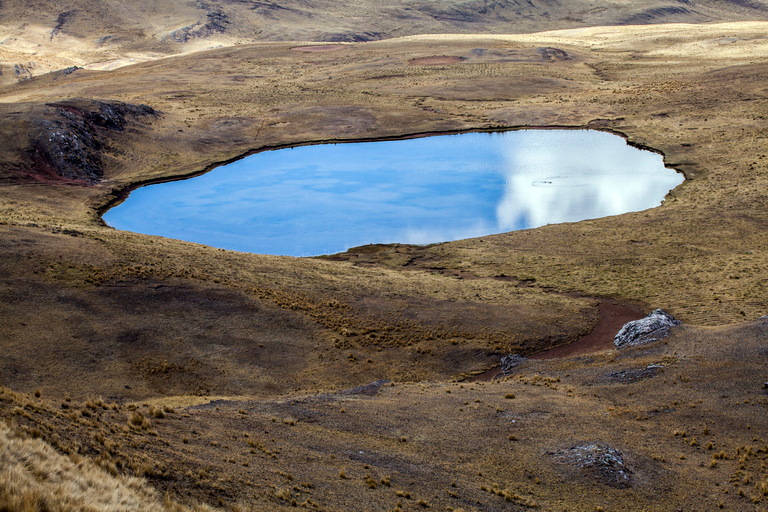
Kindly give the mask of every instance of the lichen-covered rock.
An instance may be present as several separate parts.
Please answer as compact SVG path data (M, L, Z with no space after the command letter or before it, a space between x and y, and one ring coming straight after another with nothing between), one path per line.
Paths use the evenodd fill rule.
M46 104L47 110L40 118L35 121L31 136L29 153L37 168L65 179L94 185L100 181L103 175L103 154L109 151L109 138L111 134L124 131L131 121L142 119L157 117L161 114L147 105L134 105L115 101L107 102L83 99L71 99L63 102Z
M610 487L621 488L631 487L633 470L625 465L623 454L619 450L601 443L587 443L587 444L575 446L568 449L550 453L556 463L566 465L572 471L576 471Z
M682 324L672 316L660 309L656 309L643 319L633 321L626 323L616 335L614 339L614 343L617 348L640 345L668 337L670 328Z
M504 376L509 376L515 371L513 370L527 360L526 358L518 354L512 354L505 356L500 359L500 367L502 372Z

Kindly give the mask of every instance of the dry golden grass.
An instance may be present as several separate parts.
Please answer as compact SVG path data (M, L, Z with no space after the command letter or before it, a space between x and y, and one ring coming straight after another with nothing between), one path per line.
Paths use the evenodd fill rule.
M19 437L4 423L0 423L0 501L3 510L10 512L64 512L87 511L101 512L126 511L212 512L216 509L198 504L190 506L183 505L168 497L163 497L143 479L112 475L86 458L77 457L77 462L55 450L43 440Z
M234 509L285 510L303 504L326 510L358 510L360 502L375 510L418 509L420 500L437 509L489 510L509 503L547 510L620 510L716 508L722 501L729 510L743 510L764 505L768 456L765 411L768 401L756 376L765 370L765 322L752 322L736 327L707 328L679 327L668 340L641 347L569 359L528 361L515 375L491 382L384 383L375 394L326 393L270 398L221 399L191 406L180 406L153 421L154 435L142 430L121 431L127 413L156 411L162 406L141 404L93 409L85 402L69 401L65 411L42 398L1 389L0 416L9 419L17 431L48 440L82 466L95 463L114 474L140 474L162 491ZM579 466L572 452L618 453L629 482L618 481L612 464ZM82 423L81 410L93 411Z
M45 76L0 90L0 250L0 312L3 334L0 380L17 390L0 392L0 412L17 430L54 445L64 467L103 467L108 475L143 476L157 489L209 503L276 510L301 505L329 510L454 508L468 510L537 506L543 510L758 508L766 500L765 322L744 322L768 310L765 191L768 187L765 78L768 67L764 23L605 28L511 36L425 36L344 46L328 52L299 52L282 43L249 44L146 62L106 72L79 71L63 76ZM426 247L384 246L321 260L244 254L113 230L99 223L98 212L127 186L195 173L253 150L312 141L349 140L457 130L525 126L591 127L623 133L632 143L657 149L689 178L656 210ZM687 324L664 344L560 360L532 361L512 378L490 384L455 381L494 365L505 351L532 351L579 338L598 322L597 300L551 292L609 297L669 309ZM62 120L57 102L88 109L89 102L78 97L146 103L164 112L162 117L130 120L124 132L102 133L104 181L90 188L45 174L29 145L46 139L38 122ZM596 469L567 466L573 448L608 451L618 449L635 476L630 487L617 487ZM46 484L14 458L19 500L43 499ZM373 396L334 393L381 377L398 381ZM468 58L448 66L413 66L412 60L444 55ZM556 45L572 57L562 61L543 60L537 48Z
M525 33L590 26L685 22L737 21L766 19L765 11L757 4L734 4L712 0L701 0L695 8L681 7L678 2L666 0L647 0L643 2L620 2L573 0L566 5L534 0L522 4L495 1L490 7L460 0L446 0L436 3L360 0L338 0L334 2L283 0L280 4L231 2L222 3L130 0L116 4L83 0L72 0L65 6L51 0L40 0L33 5L17 0L5 0L2 7L0 62L0 83L9 83L76 65L92 70L110 70L175 54L193 53L223 46L228 47L260 41L365 41L419 34L452 33Z
M764 209L759 208L766 178L764 138L760 122L765 23L589 29L514 36L425 36L351 45L330 52L298 53L288 44L245 45L125 67L112 72L39 79L0 91L9 122L0 125L6 143L0 151L7 183L0 191L0 227L5 241L4 270L21 292L0 304L3 317L17 319L6 327L8 351L18 355L16 384L26 390L39 386L23 354L30 349L46 366L52 379L71 393L142 397L158 394L247 395L354 386L374 375L403 380L450 379L489 367L505 352L529 352L574 340L592 329L598 318L595 300L549 293L550 289L664 307L688 324L715 325L759 317L768 307L761 268L768 263L763 246ZM389 246L369 254L346 255L347 262L287 258L238 253L112 230L98 223L98 208L115 198L115 191L138 182L192 173L255 149L309 141L393 136L416 132L530 125L559 125L603 128L625 133L632 142L659 149L690 178L658 209L615 217L424 247ZM36 184L13 170L34 165L25 158L36 118L59 120L57 110L44 104L85 96L147 103L164 112L161 118L131 121L129 131L105 134L115 151L104 153L104 183L94 187ZM411 66L411 58L441 54L473 57L473 48L488 48L485 55L446 66ZM555 62L542 59L537 47L560 46L573 58ZM89 368L105 354L118 354L109 365ZM67 339L64 357L45 348ZM232 348L208 359L209 350L218 345ZM693 47L712 48L703 55L685 53ZM83 367L84 377L73 378L72 367ZM737 57L723 48L741 47ZM260 369L254 376L250 362L256 360Z

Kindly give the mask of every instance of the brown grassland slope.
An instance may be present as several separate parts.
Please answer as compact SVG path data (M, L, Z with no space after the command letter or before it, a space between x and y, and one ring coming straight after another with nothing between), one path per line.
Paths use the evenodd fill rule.
M713 510L764 510L768 501L767 322L758 318L768 312L766 191L768 187L768 22L752 21L699 25L607 26L513 35L490 21L485 34L419 35L325 46L317 52L307 43L230 39L215 49L180 48L156 35L180 25L190 33L222 19L213 8L245 9L247 2L196 2L208 22L182 21L191 5L170 11L168 25L126 40L112 58L129 58L132 44L140 54L132 65L71 69L6 81L0 92L0 343L0 413L11 430L2 432L2 471L28 470L31 450L79 478L103 481L103 489L131 488L151 508L208 505L230 509L274 510L299 506L320 510ZM138 185L196 174L254 151L306 143L362 140L455 131L524 127L593 128L621 133L633 144L663 152L666 163L687 176L660 207L645 212L428 246L374 245L323 258L303 259L240 253L111 229L98 216ZM486 383L469 378L497 365L502 354L531 354L579 340L593 330L612 303L664 308L684 322L668 339L644 347L547 360L530 359L512 376ZM45 471L29 469L11 510L51 502L58 490ZM763 2L690 4L718 19L759 19ZM86 15L75 7L54 36L49 43ZM603 22L619 22L639 9L628 3ZM213 30L188 40L209 46L222 33ZM109 59L83 48L83 67ZM468 31L476 25L443 24L433 32ZM165 4L142 4L156 21ZM11 478L1 474L0 491L11 497ZM100 19L117 19L107 1ZM369 23L395 27L379 13ZM255 14L275 4L253 1ZM422 57L453 57L425 66ZM12 49L27 51L21 33ZM155 490L129 479L143 476ZM25 6L6 0L4 10Z
M422 34L445 33L528 33L546 30L595 26L768 20L768 7L763 0L648 0L641 2L618 1L554 0L334 0L127 0L115 1L69 0L63 3L51 0L4 0L0 5L0 83L9 83L73 66L95 69L110 69L175 54L260 41L306 41L359 42Z

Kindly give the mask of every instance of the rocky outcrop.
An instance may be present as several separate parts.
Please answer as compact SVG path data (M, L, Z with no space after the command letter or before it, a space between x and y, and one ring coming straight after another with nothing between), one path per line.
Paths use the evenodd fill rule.
M682 324L672 316L660 309L656 309L643 319L632 321L625 324L619 332L615 335L614 344L617 348L640 345L665 338L669 335L669 328Z
M33 62L30 62L25 64L22 63L14 65L14 74L16 78L20 81L27 80L31 80L34 75L34 71L37 65Z
M196 8L205 10L207 20L205 24L198 22L192 25L186 26L172 32L170 37L175 42L180 43L184 43L192 39L209 37L212 35L225 32L230 22L226 13L221 9L201 0L196 1Z
M347 390L341 391L337 394L342 395L355 395L376 396L381 388L383 386L390 383L391 381L387 379L381 379L371 383L355 387Z
M50 37L49 41L52 41L61 31L66 23L70 19L75 15L75 11L66 11L60 13L57 18L57 23L50 33Z
M633 472L625 463L623 455L620 451L612 447L598 443L587 443L556 452L550 452L555 463L567 466L570 473L574 471L608 486L618 488L626 488L631 486Z
M651 364L644 368L624 370L619 371L608 374L607 379L608 381L613 382L630 383L653 377L659 374L662 370L663 366L658 364Z
M91 185L98 183L103 175L102 162L102 155L105 150L110 133L123 132L131 119L159 116L158 112L146 105L135 105L119 102L104 102L93 100L72 100L65 102L45 105L54 111L35 120L32 135L30 155L36 167L48 174L54 174L67 180L82 182Z
M570 56L563 50L558 48L552 47L544 47L537 50L541 56L543 60L554 62L558 61L569 60Z
M515 369L526 361L526 358L518 354L511 354L506 356L505 356L500 359L500 367L502 372L504 376L508 376L512 374L515 370Z

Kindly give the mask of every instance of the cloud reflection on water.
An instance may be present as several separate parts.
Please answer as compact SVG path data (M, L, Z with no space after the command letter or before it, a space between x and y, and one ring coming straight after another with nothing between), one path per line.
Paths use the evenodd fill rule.
M630 147L619 137L601 132L559 131L521 131L514 145L505 146L505 183L504 194L496 210L499 231L505 231L602 217L647 209L658 205L669 190L683 182L683 176L663 167L663 161L660 155Z
M397 242L420 244L467 238L554 223L567 222L645 209L658 205L668 190L682 182L682 176L663 168L661 156L628 147L620 137L595 131L534 130L499 133L477 133L383 142L312 146L261 153L189 180L151 186L134 191L128 200L103 216L110 225L128 230L177 238L241 251L294 255L311 255L338 252L359 244Z

